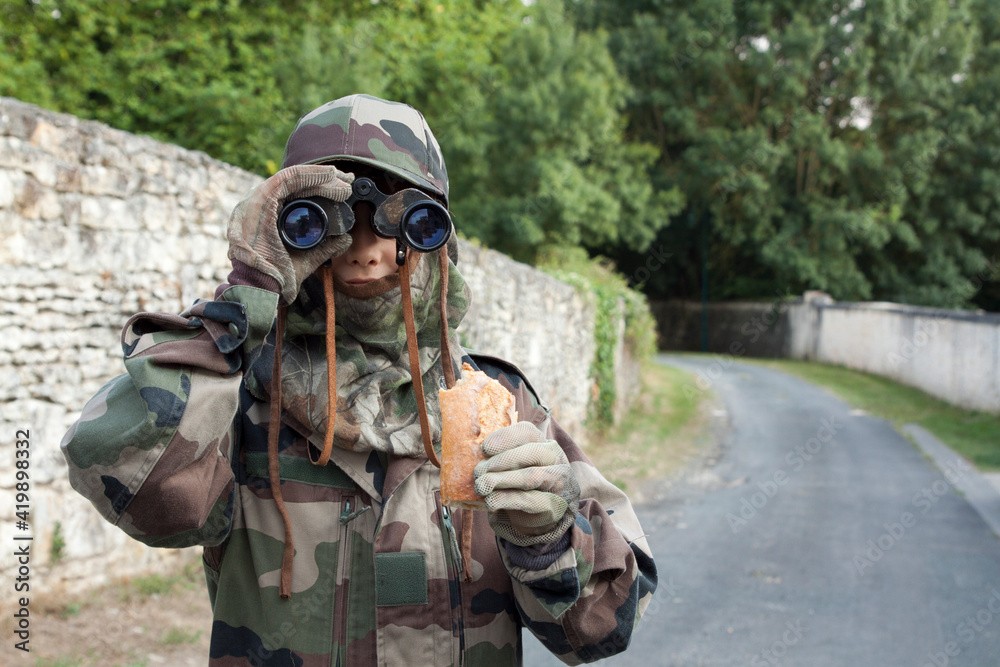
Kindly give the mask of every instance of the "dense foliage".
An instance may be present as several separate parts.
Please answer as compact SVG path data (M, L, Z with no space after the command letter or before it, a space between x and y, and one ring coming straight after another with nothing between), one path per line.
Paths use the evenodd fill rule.
M679 187L688 198L688 210L660 233L658 241L676 254L672 270L653 273L646 288L653 295L695 295L701 290L701 260L706 258L711 299L824 289L839 299L883 299L942 306L982 305L997 310L996 256L1000 226L997 198L996 5L984 0L845 0L819 3L787 0L596 0L578 2L578 20L583 28L609 30L612 53L633 89L627 110L630 137L659 147L662 156L651 176L657 188ZM642 256L624 249L615 254L625 267L642 261Z
M373 2L366 0L337 3L307 0L279 4L252 0L138 0L128 3L105 3L92 0L44 0L0 3L4 47L0 52L0 93L188 146L265 175L277 168L285 138L299 115L330 99L359 91L408 102L424 112L444 148L452 182L454 214L462 232L529 262L545 245L620 244L641 250L677 209L677 192L655 193L646 174L657 154L650 146L626 143L623 138L626 85L616 69L601 34L577 30L556 1L527 6L518 1Z
M455 218L463 233L529 262L560 256L551 249L579 247L614 258L620 271L654 298L699 296L705 259L710 298L761 297L821 288L839 299L883 299L933 305L1000 309L1000 98L1000 10L992 0L482 0L294 0L280 4L255 0L21 0L0 2L0 93L197 149L265 175L276 170L286 135L299 115L329 99L360 90L408 102L425 112L444 149L451 177Z

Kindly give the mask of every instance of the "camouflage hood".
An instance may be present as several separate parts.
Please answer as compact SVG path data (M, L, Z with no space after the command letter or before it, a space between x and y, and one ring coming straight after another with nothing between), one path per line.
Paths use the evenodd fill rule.
M378 291L355 295L349 286L335 282L336 366L327 367L328 303L315 277L305 281L294 303L289 307L280 356L282 361L281 405L312 440L324 438L329 420L336 417L334 444L348 450L374 450L402 456L419 456L413 444L430 446L439 440L439 422L435 388L442 379L441 346L448 345L461 352L454 332L469 306L466 284L456 269L457 245L453 235L441 266L430 257L414 263L411 288L418 352L427 401L414 399L398 274L383 280ZM357 93L327 103L301 117L288 139L281 167L345 160L366 164L400 178L448 202L448 178L441 149L421 113L408 105ZM415 408L429 417L431 440L421 444L421 429ZM335 367L338 394L336 406L330 406L327 378ZM266 387L271 375L261 367L250 381ZM447 322L442 332L440 309L442 299L447 301ZM440 280L445 264L448 280ZM372 425L383 414L386 422Z
M338 291L335 298L337 407L334 446L351 451L376 451L398 456L417 457L424 455L414 389L410 369L400 287L396 275L386 279L389 289L377 295L352 295ZM329 398L327 388L326 303L318 277L305 282L297 300L289 307L281 352L282 366L281 404L299 431L320 448L327 430ZM436 390L445 383L441 356L440 265L435 255L418 256L411 285L418 348L432 441L437 450L440 445L440 414ZM447 333L452 360L464 356L455 331L469 308L470 293L454 262L448 261L447 293ZM262 363L251 371L251 383L262 389L270 385L270 367Z
M448 176L440 147L421 113L409 105L383 100L369 95L357 94L331 101L303 116L289 137L282 162L282 168L299 164L315 164L341 159L361 162L391 173L442 198L447 205L449 194Z

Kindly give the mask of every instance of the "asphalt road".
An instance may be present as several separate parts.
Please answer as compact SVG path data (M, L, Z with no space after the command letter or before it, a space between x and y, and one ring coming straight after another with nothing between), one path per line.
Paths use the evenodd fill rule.
M952 483L975 473L957 462L943 473L886 422L859 413L822 389L775 371L718 358L664 357L666 363L702 373L725 409L721 448L715 465L689 471L682 479L659 487L658 497L637 507L659 570L659 588L627 652L600 665L747 666L1000 666L1000 542ZM530 636L525 643L525 665L561 665Z

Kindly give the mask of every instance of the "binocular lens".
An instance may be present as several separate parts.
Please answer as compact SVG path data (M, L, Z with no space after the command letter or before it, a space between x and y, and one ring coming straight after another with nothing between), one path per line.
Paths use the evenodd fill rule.
M327 218L325 212L315 203L305 200L299 200L286 207L282 212L279 230L284 239L289 245L298 249L308 249L318 244L323 238L326 232L327 224Z
M391 206L381 207L382 200L378 201L370 222L373 230L379 237L403 239L409 247L421 252L431 252L443 246L450 237L452 225L447 209L439 203L426 198L416 190L411 189L399 194L399 199ZM307 250L316 246L329 236L338 236L349 232L354 226L355 218L351 208L352 200L339 202L320 197L293 200L284 206L278 217L277 224L279 234L286 245L297 250ZM407 195L411 202L400 217L395 218L401 208L407 204ZM373 204L371 199L361 199L359 203ZM360 184L364 184L369 179L360 179Z
M445 209L435 202L425 201L413 205L403 216L403 232L408 242L414 249L425 252L436 250L445 244L450 236L451 224L450 219Z

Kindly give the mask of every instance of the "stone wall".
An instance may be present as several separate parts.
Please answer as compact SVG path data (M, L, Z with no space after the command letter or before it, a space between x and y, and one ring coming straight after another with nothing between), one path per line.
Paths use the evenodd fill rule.
M782 298L773 302L757 302L751 301L716 303L709 303L703 312L701 303L676 300L652 303L651 308L658 325L658 348L664 350L702 351L702 323L705 323L705 347L707 351L755 357L787 357L789 332L788 311Z
M791 300L779 298L771 302L714 303L707 307L707 351L732 357L784 357L832 363L879 375L919 388L952 404L970 409L1000 413L1000 314L927 308L891 303L838 303L822 292L806 292L802 298ZM652 304L659 328L661 349L700 351L701 305L697 302L673 302Z
M595 352L594 331L594 301L572 287L526 265L514 261L502 254L467 242L460 242L458 265L472 292L473 301L468 314L458 332L463 346L471 350L504 358L518 365L559 422L581 442L587 441L584 424L592 383L589 378L590 364ZM623 358L621 365L624 374L637 364Z
M227 274L225 227L232 208L260 178L205 155L0 97L0 394L0 542L9 546L16 529L14 510L14 439L17 429L29 429L34 591L73 589L102 583L108 575L130 576L162 567L164 563L193 557L191 551L149 550L101 520L88 503L69 489L58 443L87 400L108 380L124 371L118 333L129 316L138 311L178 312L198 297L208 297ZM461 241L459 266L473 290L474 303L460 333L464 346L517 362L569 432L585 443L584 421L591 390L589 368L593 355L594 300L569 286L499 253ZM622 376L635 377L635 363L621 353ZM0 572L8 582L14 559L0 559ZM9 587L0 599L13 596Z

